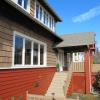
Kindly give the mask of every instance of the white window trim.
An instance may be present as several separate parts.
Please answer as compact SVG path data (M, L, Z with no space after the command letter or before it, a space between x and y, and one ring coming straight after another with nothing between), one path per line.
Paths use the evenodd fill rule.
M30 0L28 0L28 2L27 9L25 9L21 6L18 4L18 0L10 0L13 1L15 3L21 8L25 11L28 11L26 12L30 13Z
M53 16L51 16L51 15L40 3L36 0L35 1L35 11L34 18L38 21L40 22L51 30L55 32L55 21ZM41 5L43 15L42 18L42 20L39 19L41 18L36 18L36 5L38 3L40 7ZM44 12L45 11L47 15L48 13L48 25L46 24L44 24L44 19L43 21L44 17ZM53 20L53 28L49 26L50 16ZM40 8L39 6L39 10L40 12Z
M13 35L14 33L13 38L13 42L12 55L13 55L12 58L12 67L10 68L36 68L47 67L47 44L45 43L30 37L16 31L14 31ZM39 43L39 45L44 45L44 65L40 65L38 62L38 65L33 65L33 56L32 58L33 52L33 48L32 47L34 46L31 47L32 49L31 53L32 51L31 59L32 57L31 61L31 65L25 65L25 38L30 40L33 42L31 44L33 45L34 42ZM15 65L14 62L15 48L15 36L19 36L23 37L24 41L23 42L24 46L23 44L24 47L22 57L22 64L19 64ZM37 58L40 60L40 56ZM38 54L40 55L40 53Z

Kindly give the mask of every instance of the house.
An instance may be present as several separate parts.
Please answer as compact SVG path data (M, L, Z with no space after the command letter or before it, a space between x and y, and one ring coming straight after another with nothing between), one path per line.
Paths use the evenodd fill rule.
M51 83L53 78L56 71L56 65L59 64L60 66L60 71L63 71L67 69L72 69L70 70L69 71L70 75L69 76L69 80L65 85L65 95L69 95L73 92L90 93L91 87L91 75L92 57L92 53L95 49L95 34L91 32L77 34L69 35L65 35L61 37L59 37L56 33L56 23L62 21L59 17L48 4L45 0L1 0L0 3L0 96L1 100L9 100L14 98L18 99L22 98L22 100L26 100L26 92L33 94L38 94L45 95ZM73 63L72 58L73 60L72 53L83 52L84 54L84 60L80 61L80 63ZM77 56L75 59L77 60Z

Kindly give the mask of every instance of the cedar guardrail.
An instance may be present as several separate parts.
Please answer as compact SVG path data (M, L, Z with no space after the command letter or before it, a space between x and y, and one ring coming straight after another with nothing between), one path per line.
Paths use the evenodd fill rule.
M92 68L92 72L95 73L99 71L100 71L100 64L93 64Z
M73 62L72 67L72 71L75 72L84 72L84 62Z

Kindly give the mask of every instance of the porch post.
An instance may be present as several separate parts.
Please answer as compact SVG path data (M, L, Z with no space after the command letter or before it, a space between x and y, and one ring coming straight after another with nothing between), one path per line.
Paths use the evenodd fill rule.
M90 92L92 92L92 72L93 60L92 50L90 50L90 90L91 88Z
M85 77L86 85L86 94L89 94L90 92L90 85L91 87L90 80L90 53L88 48L86 48L85 51L85 75L86 79Z

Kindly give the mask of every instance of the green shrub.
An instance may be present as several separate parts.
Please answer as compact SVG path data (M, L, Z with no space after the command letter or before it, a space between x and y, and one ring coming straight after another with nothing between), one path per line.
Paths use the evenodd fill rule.
M100 90L100 71L99 71L96 76L96 84L95 84L97 89Z

